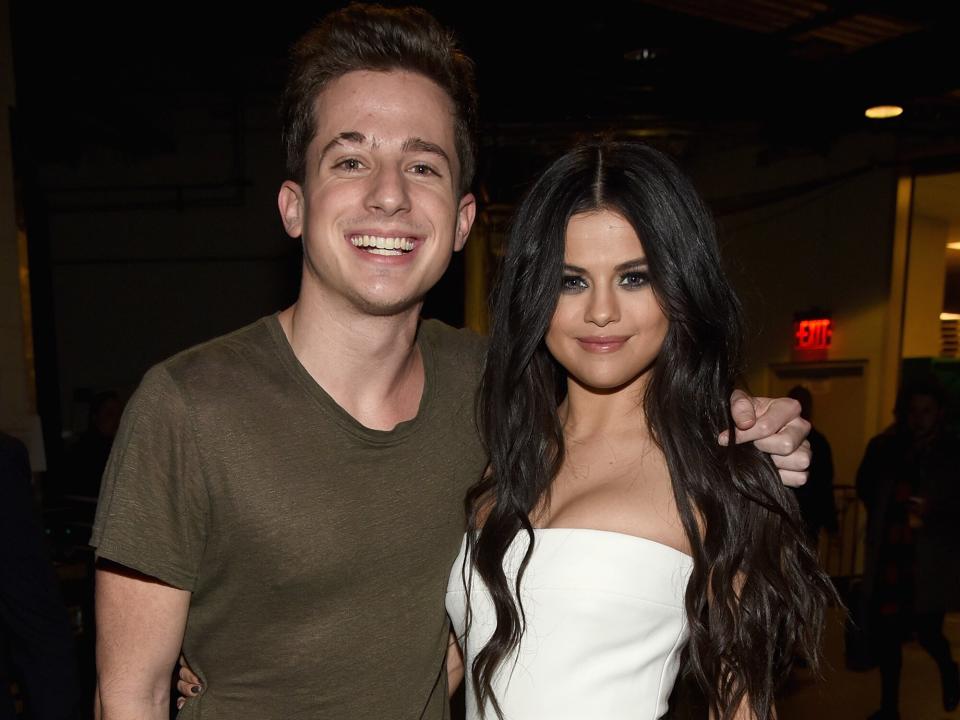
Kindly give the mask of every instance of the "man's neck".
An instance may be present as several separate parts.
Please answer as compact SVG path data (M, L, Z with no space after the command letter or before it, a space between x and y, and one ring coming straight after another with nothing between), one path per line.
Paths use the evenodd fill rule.
M321 298L312 298L301 295L297 302L279 315L280 324L297 358L312 377L334 400L361 424L372 429L388 430L416 415L424 385L424 363L415 342L421 303L396 315L376 316Z

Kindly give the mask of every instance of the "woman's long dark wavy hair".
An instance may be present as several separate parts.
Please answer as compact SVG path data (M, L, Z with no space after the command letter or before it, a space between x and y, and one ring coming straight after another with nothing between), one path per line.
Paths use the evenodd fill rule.
M679 513L695 562L684 599L689 630L687 671L700 686L717 719L731 719L746 696L755 718L769 718L777 686L797 654L817 666L823 612L834 591L804 541L795 502L768 456L748 444L721 447L716 439L722 430L733 432L729 403L740 370L742 326L740 305L723 271L711 215L691 183L665 155L640 143L597 142L577 147L552 164L529 191L513 221L498 282L493 294L491 338L480 395L481 430L489 457L488 473L467 495L469 559L491 593L497 622L493 635L468 668L479 707L489 703L503 717L492 687L493 674L521 639L525 622L519 589L535 540L529 515L547 494L564 458L563 433L557 410L566 390L566 374L548 353L544 339L560 293L567 223L573 215L606 209L625 217L641 239L650 270L650 284L670 324L642 400L650 434L665 456ZM513 589L503 572L503 556L521 530L530 540Z

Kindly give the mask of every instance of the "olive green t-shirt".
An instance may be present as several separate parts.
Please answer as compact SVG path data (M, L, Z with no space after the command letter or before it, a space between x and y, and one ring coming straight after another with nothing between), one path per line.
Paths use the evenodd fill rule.
M192 593L183 646L186 659L208 689L181 711L181 718L437 719L447 717L446 678L443 668L448 630L444 606L446 582L464 531L463 500L466 488L479 477L486 462L477 435L474 404L484 345L478 336L424 320L417 335L425 367L425 385L417 416L388 432L364 428L326 394L297 360L275 315L185 352L151 369L127 407L104 478L92 541L99 555Z

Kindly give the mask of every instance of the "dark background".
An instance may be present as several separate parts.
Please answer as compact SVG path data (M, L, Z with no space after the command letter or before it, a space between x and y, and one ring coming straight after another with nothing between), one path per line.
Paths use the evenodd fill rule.
M29 240L40 407L55 468L58 437L83 427L84 398L104 387L129 392L147 366L188 345L243 324L289 303L296 295L299 249L278 224L274 194L283 178L276 101L284 77L286 48L335 3L254 3L248 9L199 3L51 4L15 1L11 7L17 101L13 125L19 200ZM455 29L478 69L483 142L476 188L484 206L506 215L536 171L580 136L601 131L648 139L692 167L704 153L750 145L756 148L756 164L827 154L838 141L857 133L890 135L896 148L879 162L955 164L960 151L960 85L956 52L957 2L682 1L622 2L597 1L588 3L424 3L441 21ZM707 193L719 216L813 190L836 177L770 192ZM463 317L461 257L430 300L426 312L457 324ZM863 118L864 106L891 101L907 107L905 117L878 125Z

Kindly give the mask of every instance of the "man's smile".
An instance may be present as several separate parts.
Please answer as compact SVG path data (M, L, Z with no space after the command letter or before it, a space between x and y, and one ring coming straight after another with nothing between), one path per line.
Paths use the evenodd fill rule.
M355 234L348 236L351 244L367 253L380 255L397 256L413 251L417 243L417 238L406 236L384 236L368 234Z

